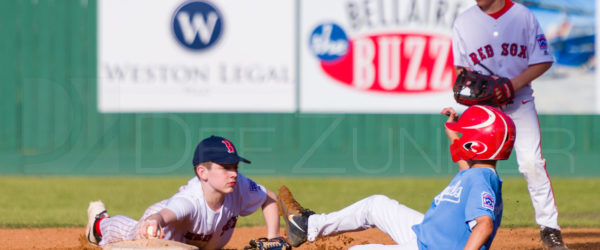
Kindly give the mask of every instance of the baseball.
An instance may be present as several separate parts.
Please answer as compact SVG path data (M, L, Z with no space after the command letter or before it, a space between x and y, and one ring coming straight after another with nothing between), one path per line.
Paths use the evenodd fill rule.
M159 233L160 232L158 228L155 230L154 226L148 226L147 229L147 234L149 239L153 239L158 237Z

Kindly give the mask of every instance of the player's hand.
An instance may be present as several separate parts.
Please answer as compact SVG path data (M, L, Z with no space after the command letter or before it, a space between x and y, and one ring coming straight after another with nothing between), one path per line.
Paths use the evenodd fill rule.
M445 107L441 112L441 114L448 116L448 120L445 122L456 122L458 119L458 115L454 109L450 107Z
M471 71L471 68L469 67L456 67L455 70L456 75L459 75L461 71L462 72L464 70Z
M447 108L442 109L441 114L448 116L446 123L454 122L458 121L458 115L454 109L450 107L445 107ZM454 131L451 130L447 128L445 128L445 132L447 135L451 143L455 142L453 141L459 138L458 134Z
M145 239L156 238L162 239L164 236L163 230L161 229L159 224L157 220L151 219L147 219L139 223L137 228L136 235L137 238Z

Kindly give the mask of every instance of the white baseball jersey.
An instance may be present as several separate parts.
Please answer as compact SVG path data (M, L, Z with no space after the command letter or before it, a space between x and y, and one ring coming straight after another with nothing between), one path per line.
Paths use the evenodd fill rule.
M523 5L515 3L507 9L502 9L496 18L485 13L476 5L468 9L456 18L453 29L453 53L455 66L467 67L485 74L490 74L485 69L477 64L481 63L497 75L511 79L522 73L528 66L545 62L553 62L554 58L549 51L547 41L539 24L532 12ZM516 96L531 96L533 92L529 84L516 92Z
M197 178L192 178L187 185L180 188L179 192L169 199L165 206L176 214L178 223L165 227L165 238L198 246L202 248L213 249L222 248L229 241L236 223L238 215L245 216L249 215L255 211L263 204L266 199L266 189L239 173L238 178L238 182L233 192L225 196L225 199L220 211L214 211L210 209L205 200L200 182Z
M504 8L496 13L488 14L475 5L466 10L456 18L453 29L453 53L455 66L467 67L485 74L490 74L480 64L484 65L495 74L504 77L513 78L519 75L531 65L547 62L553 62L554 59L549 50L547 42L540 25L531 11L521 4L506 0ZM526 179L537 223L541 226L560 229L557 220L558 215L551 183L546 168L546 162L542 155L540 129L537 113L534 102L533 91L530 83L517 91L512 103L499 107L512 118L516 127L516 138L514 146L519 170Z
M114 242L134 239L136 228L139 222L151 215L158 212L164 208L168 208L176 214L178 221L163 228L164 239L173 240L197 246L206 249L219 249L226 245L230 239L237 221L238 215L245 216L249 215L258 209L267 199L266 188L258 184L239 173L237 178L238 182L232 193L226 195L224 202L219 211L213 211L207 204L204 198L201 184L197 177L192 178L185 186L180 187L178 192L169 199L158 202L149 207L139 221L120 215L115 216L101 220L100 229L102 233L101 247Z

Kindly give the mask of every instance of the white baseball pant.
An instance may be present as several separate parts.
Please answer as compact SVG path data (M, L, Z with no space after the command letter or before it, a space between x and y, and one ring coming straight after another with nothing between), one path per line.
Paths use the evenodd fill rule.
M360 245L352 247L352 249L418 249L417 241L417 237L411 227L422 222L424 215L417 211L398 203L398 202L383 195L372 195L338 211L327 214L314 214L309 217L308 222L307 241L313 241L318 237L333 234L351 231L356 231L376 227L390 236L399 245L382 245L378 244Z
M546 162L542 155L540 127L537 113L534 102L534 97L528 96L516 97L512 104L506 105L503 109L514 121L516 128L516 137L514 146L514 150L516 154L519 172L523 174L528 185L528 189L531 199L535 214L536 223L541 226L560 229L557 221L558 213L550 179L546 169Z
M99 243L100 246L103 247L108 244L121 241L132 240L136 237L136 230L138 223L142 221L149 216L158 212L163 209L166 205L167 200L165 200L154 204L148 208L146 210L143 215L139 221L126 216L120 215L115 216L104 219L100 222L100 230L102 234L102 239Z

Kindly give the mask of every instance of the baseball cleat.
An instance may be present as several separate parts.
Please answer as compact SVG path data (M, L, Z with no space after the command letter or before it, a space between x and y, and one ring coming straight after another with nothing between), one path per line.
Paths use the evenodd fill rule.
M297 247L306 241L307 237L308 219L310 215L314 214L314 212L304 208L294 199L292 194L286 186L282 186L279 188L278 201L280 212L286 223L287 240L290 245Z
M546 227L545 227L541 229L540 233L541 239L545 249L556 250L564 250L568 249L562 239L562 235L560 230Z
M87 239L90 243L94 245L98 245L101 240L101 236L95 231L95 226L98 220L105 217L108 217L105 206L100 200L98 201L94 201L90 202L87 212L88 218L88 222L86 226L86 235Z

